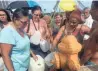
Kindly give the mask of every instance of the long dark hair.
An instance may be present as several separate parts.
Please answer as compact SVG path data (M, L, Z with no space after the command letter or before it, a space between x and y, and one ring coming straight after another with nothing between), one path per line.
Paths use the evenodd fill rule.
M5 13L7 16L7 21L10 22L11 20L9 13L4 9L0 8L0 11L6 12Z
M33 14L34 12L34 11L38 10L42 11L41 7L39 6L34 6L31 10Z
M28 16L28 11L23 10L25 9L20 8L18 9L17 9L14 11L12 19L13 21L21 18L24 16Z

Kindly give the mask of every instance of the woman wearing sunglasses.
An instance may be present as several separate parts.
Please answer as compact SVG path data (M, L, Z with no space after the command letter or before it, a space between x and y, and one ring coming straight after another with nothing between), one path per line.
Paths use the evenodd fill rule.
M40 6L34 6L32 9L32 19L30 19L30 25L29 23L25 29L25 31L27 31L28 36L29 34L31 45L31 50L34 51L35 54L39 55L44 58L45 57L47 53L43 52L41 48L40 47L40 41L46 39L47 31L47 25L45 21L46 20L41 19L42 14L41 13L42 11ZM44 34L43 35L43 33L44 33Z
M2 30L0 36L0 45L2 52L1 50L2 54L2 57L4 61L5 66L4 67L4 71L27 71L28 67L29 67L30 55L30 43L29 39L27 35L23 30L26 26L28 23L29 18L28 17L28 13L22 9L16 9L14 13L13 12L12 22L8 23L10 24Z

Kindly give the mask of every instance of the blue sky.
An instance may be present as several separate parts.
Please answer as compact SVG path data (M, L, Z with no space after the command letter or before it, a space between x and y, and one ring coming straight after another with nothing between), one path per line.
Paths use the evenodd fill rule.
M57 0L31 0L36 2L42 7L43 12L52 12L55 5L57 1ZM90 7L92 0L75 0L77 4L80 9L85 8L83 7L81 7L83 6L76 1L79 1L86 7ZM1 1L12 1L10 2L17 1L24 1L22 0L0 0ZM59 9L58 7L58 11L61 11ZM30 0L28 0L30 1L32 1ZM68 0L64 0L66 1Z
M53 7L55 6L57 0L34 0L32 1L36 1L42 8L44 12L51 12L53 11ZM45 11L45 10L46 10L47 11Z
M36 1L42 8L44 12L52 12L53 11L53 7L54 7L57 1L58 0L34 0L32 1ZM75 0L80 9L81 9L85 8L81 6L77 1L81 1L82 4L86 7L90 7L91 5L92 0Z

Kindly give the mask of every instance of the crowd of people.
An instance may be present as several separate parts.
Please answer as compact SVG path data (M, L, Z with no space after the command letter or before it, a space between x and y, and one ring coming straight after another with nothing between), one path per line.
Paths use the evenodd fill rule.
M98 18L98 1L94 1L93 0L91 9L87 7L82 10L82 11L78 9L78 8L73 11L69 12L60 13L56 13L53 18L49 15L43 15L42 17L42 11L40 6L34 6L31 11L32 15L31 13L32 18L29 18L29 12L22 8L18 9L17 9L13 12L13 16L11 17L8 12L4 9L0 9L0 58L2 58L4 63L3 62L4 71L27 71L29 70L30 62L30 57L34 57L32 58L36 61L39 59L37 55L41 56L43 59L50 53L58 50L58 45L61 41L62 38L67 35L73 35L77 38L78 42L82 45L82 49L78 56L78 57L80 60L81 67L83 65L98 65L98 28L98 22L97 24ZM48 67L45 63L45 70L43 71L63 71L63 69L58 70L53 67Z

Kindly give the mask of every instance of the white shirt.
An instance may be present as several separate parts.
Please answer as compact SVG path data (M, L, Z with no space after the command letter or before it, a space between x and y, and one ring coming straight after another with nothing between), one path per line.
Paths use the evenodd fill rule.
M88 26L91 30L92 26L94 19L93 21L91 14L85 21L84 25ZM89 35L84 35L84 40L87 40L89 37Z
M91 14L85 21L84 25L89 26L87 27L92 28L92 26L94 19L93 21Z

